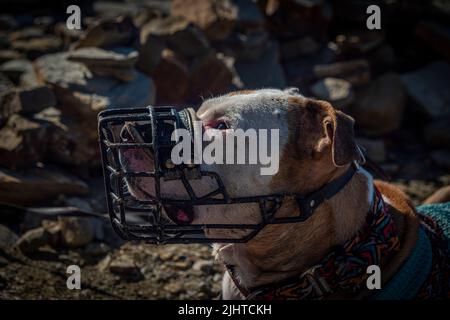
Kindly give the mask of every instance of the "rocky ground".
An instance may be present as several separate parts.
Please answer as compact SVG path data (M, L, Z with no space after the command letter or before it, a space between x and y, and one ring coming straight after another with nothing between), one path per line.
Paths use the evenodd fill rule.
M358 139L368 156L382 167L387 174L419 204L438 188L450 184L450 29L449 25L450 7L443 1L376 1L382 8L382 31L369 31L366 27L366 7L374 1L278 0L247 1L243 0L103 1L81 3L82 30L67 30L65 7L59 6L44 8L35 1L27 1L26 11L18 0L1 10L0 21L0 299L76 298L123 299L146 298L217 298L223 269L213 261L209 247L202 245L151 246L140 243L124 243L114 235L108 221L101 217L106 212L97 141L96 117L99 111L109 108L129 108L150 105L198 106L202 98L240 89L267 87L298 87L305 95L327 100L356 119ZM67 290L66 267L77 263L82 269L82 290Z

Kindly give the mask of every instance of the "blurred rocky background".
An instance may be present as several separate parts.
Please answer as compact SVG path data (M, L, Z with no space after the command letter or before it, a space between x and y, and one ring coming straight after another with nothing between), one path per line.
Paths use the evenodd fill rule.
M0 299L33 298L218 298L222 268L213 262L209 247L201 245L175 245L158 247L139 243L124 243L116 237L104 215L106 211L97 139L96 118L98 112L108 108L128 108L152 105L198 106L202 99L234 90L268 87L298 87L304 95L327 100L356 119L359 142L369 156L418 204L437 189L450 183L450 1L388 0L357 1L353 0L175 0L171 1L143 0L81 2L82 30L69 30L66 26L68 0L48 7L38 0L7 0L1 2L0 27ZM66 267L77 263L82 269L82 290L67 290ZM380 5L382 30L372 32L366 28L366 8L372 4Z

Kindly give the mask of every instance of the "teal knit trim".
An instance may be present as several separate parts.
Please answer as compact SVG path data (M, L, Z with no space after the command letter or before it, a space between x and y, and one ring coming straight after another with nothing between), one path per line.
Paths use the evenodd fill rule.
M425 281L431 269L432 263L432 251L431 244L425 232L421 226L419 229L419 236L415 247L409 258L404 263L400 270L396 274L383 288L372 295L371 299L378 300L407 300L414 299L418 293L422 285Z

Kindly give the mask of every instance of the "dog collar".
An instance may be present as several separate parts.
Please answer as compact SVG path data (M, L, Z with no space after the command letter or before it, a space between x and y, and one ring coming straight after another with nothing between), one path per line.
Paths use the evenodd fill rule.
M302 274L277 283L258 287L247 290L240 285L231 266L226 266L231 278L243 296L247 299L263 300L310 299L323 299L334 293L341 292L353 293L359 291L365 283L367 276L366 270L369 265L377 265L382 267L393 253L398 250L400 242L396 230L394 221L391 214L387 211L379 191L375 188L374 193L374 200L366 218L365 223L355 237L347 241L342 245L336 246L331 253L321 260L321 262L307 270Z

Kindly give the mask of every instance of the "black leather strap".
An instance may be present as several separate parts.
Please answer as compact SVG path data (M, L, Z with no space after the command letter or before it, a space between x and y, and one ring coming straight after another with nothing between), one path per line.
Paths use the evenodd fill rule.
M351 179L355 173L358 169L358 164L353 163L346 172L331 182L325 185L318 190L306 196L302 197L297 197L296 199L299 207L302 220L303 221L307 220L313 213L316 208L322 203L326 200L329 199L338 193Z

